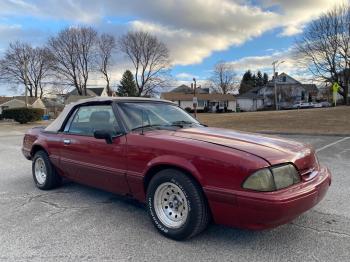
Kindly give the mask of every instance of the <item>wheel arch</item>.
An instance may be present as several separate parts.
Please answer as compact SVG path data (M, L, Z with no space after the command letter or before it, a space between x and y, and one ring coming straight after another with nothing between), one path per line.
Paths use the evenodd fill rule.
M191 171L184 167L172 164L158 164L149 168L145 174L143 184L144 182L144 189L146 193L149 183L154 176L159 172L166 169L175 169L182 172L186 175L192 179L202 188L202 186L200 182L196 177L197 176L193 175Z
M168 155L164 155L152 160L148 165L146 169L143 173L144 173L144 178L143 180L145 193L149 182L155 174L164 169L171 168L176 169L183 172L188 176L196 181L201 188L203 188L205 182L204 179L198 171L196 167L187 159L177 156Z
M48 152L43 145L38 144L34 144L32 147L30 153L32 159L36 153L41 150L48 154Z

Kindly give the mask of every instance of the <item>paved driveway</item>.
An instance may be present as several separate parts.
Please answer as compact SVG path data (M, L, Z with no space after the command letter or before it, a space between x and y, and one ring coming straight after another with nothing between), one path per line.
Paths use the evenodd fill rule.
M326 198L317 206L291 223L272 230L256 232L227 228L222 226L212 225L203 233L195 238L185 242L176 242L165 238L158 234L151 224L146 212L141 205L98 190L72 183L68 183L58 189L50 191L40 191L34 187L31 176L31 162L24 159L20 151L22 137L16 133L0 133L0 261L146 261L348 261L350 256L350 139L339 137L311 136L287 136L296 140L310 143L320 150L318 153L321 163L327 165L333 173L333 183Z

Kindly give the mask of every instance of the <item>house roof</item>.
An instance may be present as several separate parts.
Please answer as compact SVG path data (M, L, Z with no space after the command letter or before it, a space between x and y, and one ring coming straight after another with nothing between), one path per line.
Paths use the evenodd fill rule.
M233 101L237 99L232 95L230 94L218 94L198 93L200 94L196 94L197 99L200 100L219 101ZM163 93L161 94L161 98L168 100L175 101L192 101L194 95L192 94L176 93L170 92L166 92L168 93Z
M31 105L37 100L40 98L36 97L28 97L28 104ZM21 100L24 101L26 100L25 96L14 96L13 99Z
M169 93L177 93L192 94L194 90L190 87L186 85L183 84L170 91ZM196 88L196 93L209 93L209 88L203 88L200 87Z
M13 97L8 97L0 96L0 105L9 101L13 99Z
M88 96L98 96L94 91L89 88L86 89L87 95ZM74 89L74 90L68 93L67 95L70 96L80 96L77 90L78 89Z
M183 84L184 85L181 85L177 87L170 91L170 92L175 93L189 93L193 92L193 89L188 86Z
M15 96L11 97L0 97L0 105L8 102L15 99L18 100L25 102L25 96ZM31 105L38 99L40 98L32 97L28 97L28 104Z
M88 90L90 90L94 92L97 96L101 96L101 95L105 88L101 87L103 88L88 88Z
M318 92L318 89L316 85L314 84L302 84L302 87L308 92Z

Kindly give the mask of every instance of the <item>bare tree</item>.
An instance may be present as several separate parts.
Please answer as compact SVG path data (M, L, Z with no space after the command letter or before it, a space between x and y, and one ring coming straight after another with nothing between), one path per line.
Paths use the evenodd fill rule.
M114 37L110 35L106 34L102 34L99 39L98 44L98 68L106 82L106 86L107 90L109 96L111 96L112 92L110 85L111 76L110 73L110 69L112 61L112 54L113 52L116 48L116 41Z
M67 94L72 88L72 87L68 85L64 85L56 83L54 83L49 89L47 93L53 95L58 95L62 96Z
M135 32L130 32L120 38L119 43L120 50L132 61L135 69L135 80L138 91L138 95L149 95L157 89L162 87L166 81L165 75L170 65L169 56L169 51L165 44L149 33L141 31L137 31Z
M297 42L297 53L300 62L304 63L317 80L328 83L338 82L341 87L339 94L343 96L345 104L348 104L349 85L350 75L350 4L336 7L324 14L317 20L311 22L304 32L302 37Z
M38 47L34 48L26 43L16 42L10 44L3 58L0 63L0 71L1 79L6 81L19 83L24 85L27 89L30 97L42 97L43 94L44 80L49 77L52 64L52 58L48 49Z
M75 87L80 95L86 95L87 82L89 77L89 73L93 71L96 57L97 39L97 31L90 27L80 27L78 28L67 28L63 30L55 37L51 37L48 42L49 49L50 49L55 63L54 68L55 75L69 85Z
M213 87L214 91L219 93L226 94L231 92L237 89L237 85L235 84L235 80L236 74L232 66L224 61L221 61L216 64L215 63L214 69L212 75L209 80L212 84L212 89Z

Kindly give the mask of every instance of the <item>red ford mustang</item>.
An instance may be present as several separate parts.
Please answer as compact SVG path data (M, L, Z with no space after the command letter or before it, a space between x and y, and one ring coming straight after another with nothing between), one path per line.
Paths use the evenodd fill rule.
M122 98L92 98L68 105L57 119L46 128L34 128L29 130L24 137L22 150L26 158L32 160L32 170L35 183L38 188L45 190L54 188L60 185L62 177L84 184L134 198L145 203L155 227L166 236L178 240L192 237L205 229L211 219L216 223L234 227L253 229L263 229L277 226L289 222L305 211L316 205L325 195L331 183L331 176L328 169L320 166L313 149L300 143L283 139L204 126L176 105L167 101L152 99Z

